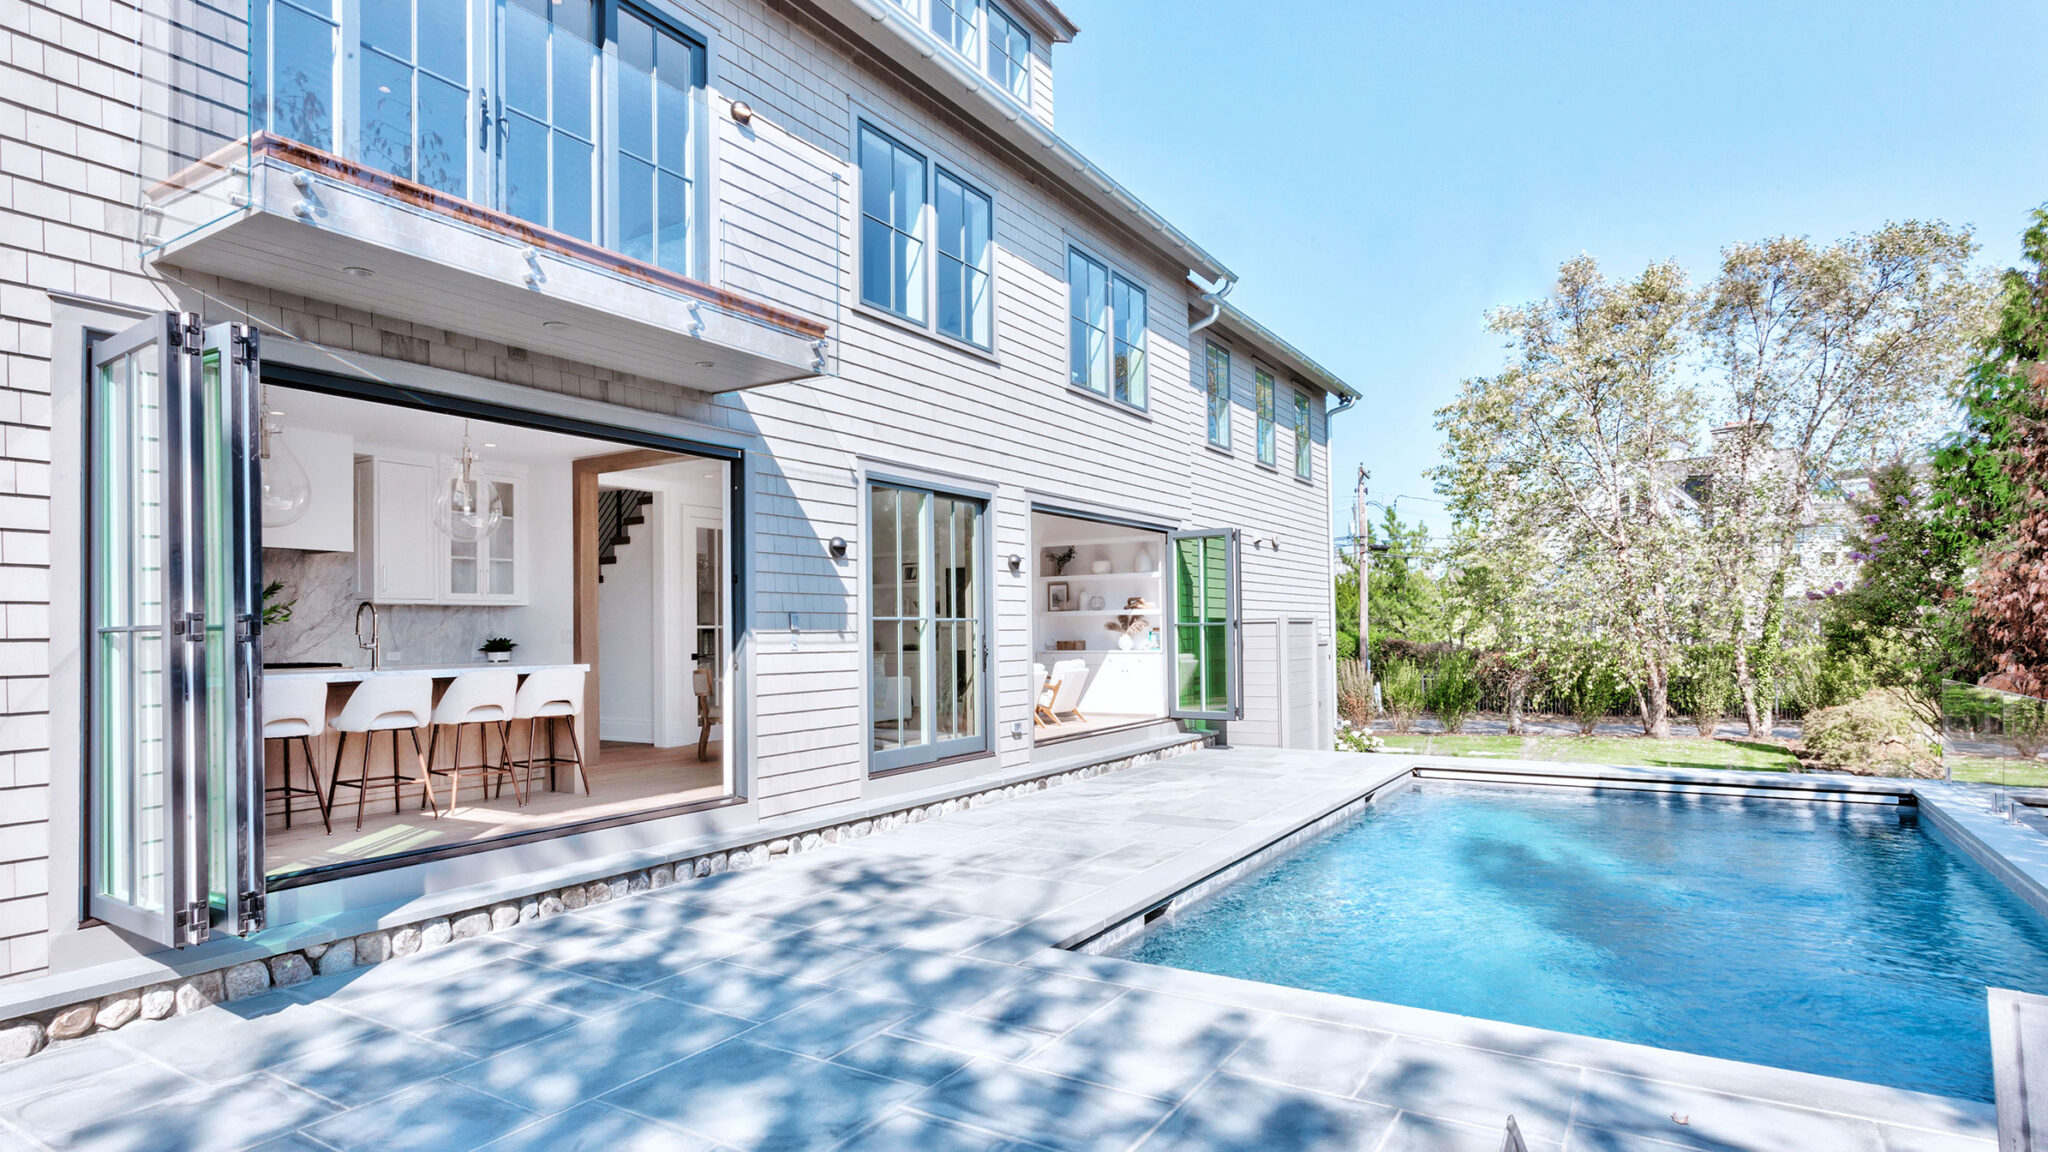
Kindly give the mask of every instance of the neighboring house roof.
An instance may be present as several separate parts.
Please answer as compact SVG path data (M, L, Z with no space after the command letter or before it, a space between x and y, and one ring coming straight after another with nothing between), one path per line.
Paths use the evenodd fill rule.
M1347 400L1357 400L1359 393L1327 369L1229 302L1221 301L1221 314L1211 329L1221 331L1252 350L1266 360L1304 382L1312 384ZM1206 316L1208 305L1198 301L1191 304L1191 312Z
M1002 88L977 71L894 0L812 0L822 10L874 45L881 54L936 90L987 131L1057 181L1065 189L1117 221L1197 275L1208 280L1238 279L1228 268L1062 138Z

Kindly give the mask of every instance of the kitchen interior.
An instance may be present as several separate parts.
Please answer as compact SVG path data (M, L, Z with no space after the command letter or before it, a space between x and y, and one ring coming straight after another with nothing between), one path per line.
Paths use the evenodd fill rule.
M1034 742L1041 744L1158 720L1167 714L1167 683L1163 650L1165 533L1041 511L1033 511L1032 538L1036 556L1034 571Z
M729 711L729 462L327 392L266 385L261 443L266 872L274 878L725 798L735 790L722 721Z

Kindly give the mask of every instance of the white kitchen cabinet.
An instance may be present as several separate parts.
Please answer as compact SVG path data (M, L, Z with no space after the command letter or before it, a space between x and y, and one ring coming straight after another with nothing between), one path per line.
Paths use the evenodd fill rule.
M440 559L447 554L447 540L434 530L431 520L437 470L431 464L358 456L355 462L357 596L381 603L436 603L440 593Z
M436 532L440 549L440 594L445 603L524 604L527 598L522 548L525 537L523 513L524 473L501 469L480 469L474 473L496 486L502 514L498 525L490 536L474 542L454 541ZM441 479L442 484L453 478L454 464L444 464Z

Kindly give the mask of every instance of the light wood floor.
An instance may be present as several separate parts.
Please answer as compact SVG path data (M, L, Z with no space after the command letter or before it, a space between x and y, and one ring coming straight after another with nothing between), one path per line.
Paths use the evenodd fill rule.
M1061 717L1058 725L1041 722L1036 727L1035 742L1039 744L1159 719L1159 716L1102 713L1090 711L1084 721L1071 712Z
M420 810L421 792L415 783L402 788L403 808L394 814L389 789L372 788L360 831L355 826L355 793L346 787L336 796L331 835L323 829L319 812L311 797L295 798L292 828L285 829L280 801L272 800L266 835L267 872L272 875L459 842L481 841L508 834L719 797L725 793L720 745L711 744L706 761L697 761L695 746L667 749L606 741L598 765L590 770L590 796L574 790L571 769L557 769L558 791L547 791L545 778L537 776L527 804L519 807L509 785L498 799L487 798L478 777L467 776L460 800L450 811L446 778L435 779L443 816ZM388 765L380 737L372 767ZM294 779L302 780L295 756ZM344 775L353 779L353 763Z

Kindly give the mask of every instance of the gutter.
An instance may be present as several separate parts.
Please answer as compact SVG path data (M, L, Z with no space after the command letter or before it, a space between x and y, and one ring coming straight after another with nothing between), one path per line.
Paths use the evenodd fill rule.
M1128 214L1136 231L1156 233L1163 246L1182 254L1203 275L1234 283L1238 276L1089 159L1046 127L1008 94L976 72L892 0L844 0L876 23L886 25L905 45L960 86L969 102L978 96L980 103L1046 152L1046 166L1056 172L1062 164L1078 178L1068 182L1084 191L1093 189Z
M1220 280L1220 286L1203 290L1200 298L1211 305L1211 310L1208 316L1190 326L1187 335L1192 336L1213 324L1221 317L1224 306L1224 300L1237 283L1236 276L1227 274Z

